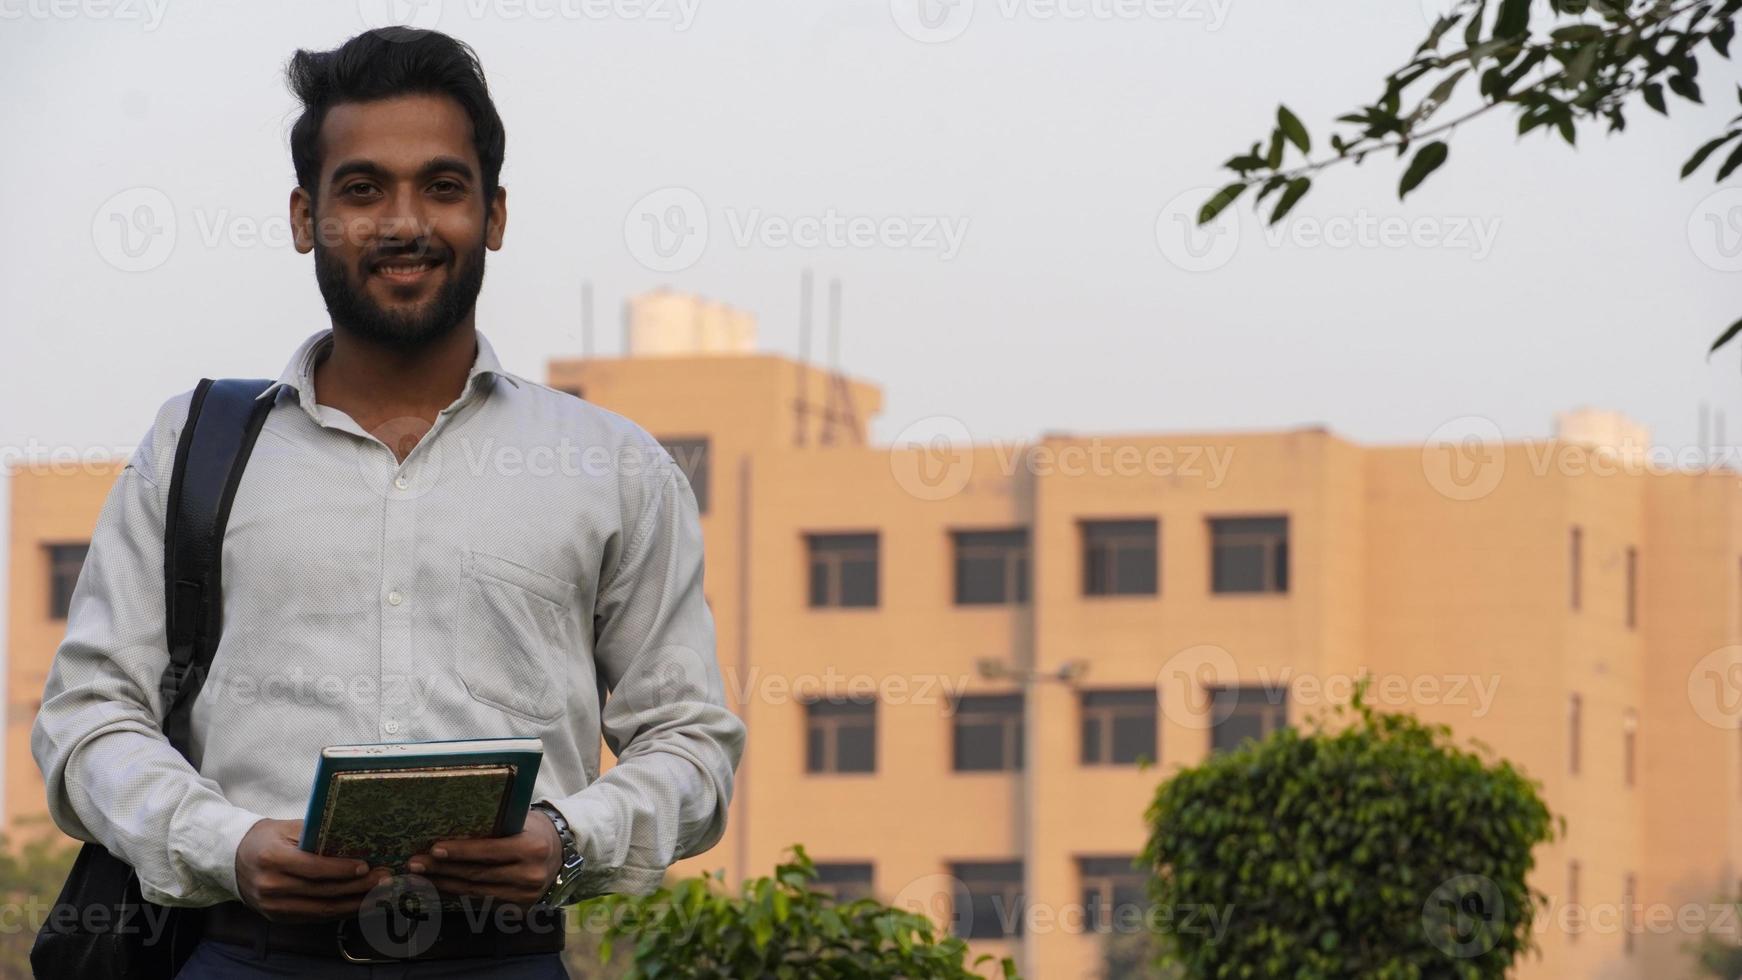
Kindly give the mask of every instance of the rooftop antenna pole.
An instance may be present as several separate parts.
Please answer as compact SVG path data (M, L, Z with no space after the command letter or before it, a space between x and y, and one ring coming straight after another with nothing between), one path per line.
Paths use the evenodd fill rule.
M796 444L801 447L807 444L809 437L809 412L810 406L809 379L809 365L813 307L813 289L812 272L808 267L801 272L799 323L799 350L797 372L797 396L794 407L797 422Z
M1698 443L1703 457L1702 464L1710 467L1712 456L1712 446L1710 436L1710 407L1707 401L1702 399L1699 404L1698 423Z
M840 367L839 354L841 303L841 281L837 278L831 278L829 285L829 326L828 349L828 365L831 372L838 372Z

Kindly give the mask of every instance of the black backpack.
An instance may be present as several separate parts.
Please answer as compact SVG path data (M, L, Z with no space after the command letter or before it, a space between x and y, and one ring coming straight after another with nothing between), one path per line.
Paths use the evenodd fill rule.
M209 670L222 630L221 548L231 505L252 448L274 400L257 398L272 382L266 380L202 379L195 389L176 452L168 496L164 544L166 629L170 662L159 684L166 712L161 727L169 743L188 758L190 711ZM198 941L203 910L165 907L144 901L134 868L96 843L83 844L61 893L34 942L29 958L35 977L110 980L168 980L180 970Z

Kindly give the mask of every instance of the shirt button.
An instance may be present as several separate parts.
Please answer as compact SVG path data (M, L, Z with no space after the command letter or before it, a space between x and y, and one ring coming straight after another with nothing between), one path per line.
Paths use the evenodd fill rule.
M401 476L394 480L394 485L397 489L404 490L408 488L409 484L408 480L405 477Z
M401 604L403 600L401 593L396 590L388 592L387 600L390 605L397 606Z
M383 725L384 731L388 734L396 734L399 730L400 727L398 721L390 720Z

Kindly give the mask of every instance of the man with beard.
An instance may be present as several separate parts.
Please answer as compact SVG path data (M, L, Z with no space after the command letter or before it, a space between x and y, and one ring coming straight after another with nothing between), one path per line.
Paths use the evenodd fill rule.
M562 977L558 908L590 893L653 891L670 863L720 839L745 729L726 708L705 599L696 501L683 474L647 432L618 416L503 370L474 321L487 250L501 249L506 221L503 130L473 51L441 33L383 28L327 52L297 51L286 73L304 109L289 138L298 182L289 203L298 251L311 252L332 325L308 338L263 397L273 402L233 503L223 550L223 635L191 720L191 765L163 738L158 680L166 664L162 539L169 479L192 391L170 398L105 501L31 737L55 822L73 837L100 842L135 867L146 899L165 905L207 907L205 934L182 976L370 976L354 959L404 960L405 976ZM434 943L408 944L403 922L387 940L356 927L366 895L389 882L389 869L302 852L297 844L316 759L325 744L537 735L546 749L524 832L497 839L441 842L409 864L423 888L525 914L442 914ZM536 471L513 461L567 446L609 464ZM618 760L600 776L601 738Z

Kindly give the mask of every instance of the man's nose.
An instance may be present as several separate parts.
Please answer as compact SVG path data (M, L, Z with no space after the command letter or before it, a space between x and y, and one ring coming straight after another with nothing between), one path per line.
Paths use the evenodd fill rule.
M379 216L378 234L384 239L406 241L416 241L425 238L430 230L423 196L415 186L402 183L391 194Z

